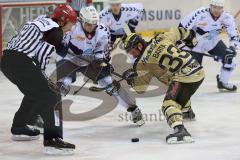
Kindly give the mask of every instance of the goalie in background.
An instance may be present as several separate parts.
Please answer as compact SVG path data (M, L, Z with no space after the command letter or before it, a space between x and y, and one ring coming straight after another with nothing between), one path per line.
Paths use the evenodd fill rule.
M145 92L150 84L152 78L155 77L160 81L169 86L162 107L162 111L165 116L170 127L174 129L174 133L167 136L166 139L167 143L171 144L180 143L190 143L194 141L186 129L183 124L183 118L194 118L194 114L191 108L191 103L190 99L202 83L204 78L204 73L203 69L200 65L189 53L182 51L176 47L176 41L182 40L188 46L192 48L196 45L196 41L194 32L181 28L173 29L171 31L160 34L155 37L148 43L138 35L134 33L127 37L124 44L126 51L136 59L134 63L133 68L124 72L124 76L128 84L132 86L135 91L140 94Z
M203 38L198 42L197 46L192 49L187 47L183 49L190 51L190 52L194 58L196 58L201 65L203 57L202 53L208 52L211 55L218 57L216 60L222 62L222 65L220 73L217 77L217 86L220 91L237 91L237 86L233 84L229 83L233 71L236 67L236 65L234 57L236 56L236 50L240 45L240 39L237 27L235 22L233 16L228 13L229 12L224 11L224 0L210 0L210 7L206 8L204 7L200 8L183 18L179 26L188 29L193 29L195 32L197 37L200 37L205 34L209 35ZM219 33L220 29L224 29L227 33L229 37L230 47L227 47L221 39Z

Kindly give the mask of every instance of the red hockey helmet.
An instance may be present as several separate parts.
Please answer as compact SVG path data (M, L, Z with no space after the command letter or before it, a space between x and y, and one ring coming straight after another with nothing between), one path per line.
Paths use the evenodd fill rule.
M65 24L69 21L70 21L75 24L77 21L77 15L75 11L68 5L62 4L64 5L58 5L60 6L56 7L53 13L53 17L52 18L57 21L59 21Z

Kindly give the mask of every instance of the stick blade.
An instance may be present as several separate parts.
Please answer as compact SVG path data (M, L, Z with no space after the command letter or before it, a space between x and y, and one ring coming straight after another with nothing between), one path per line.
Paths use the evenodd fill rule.
M103 88L93 87L95 86L89 88L89 90L93 92L100 92L104 90Z

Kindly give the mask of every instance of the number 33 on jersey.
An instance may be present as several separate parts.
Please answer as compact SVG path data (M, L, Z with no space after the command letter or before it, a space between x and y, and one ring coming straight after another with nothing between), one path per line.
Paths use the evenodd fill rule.
M146 90L152 78L155 77L163 83L168 84L172 82L172 81L176 81L185 83L189 83L196 82L204 78L204 72L202 68L198 62L188 53L177 48L175 44L179 40L184 36L180 34L185 34L185 30L180 31L177 29L175 29L170 32L166 32L155 37L149 44L140 58L136 60L134 68L135 68L139 76L134 82L134 86L139 86L135 89L141 92Z

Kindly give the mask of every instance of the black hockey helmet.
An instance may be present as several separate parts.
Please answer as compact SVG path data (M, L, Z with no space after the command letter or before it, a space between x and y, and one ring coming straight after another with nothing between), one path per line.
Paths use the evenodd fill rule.
M128 53L132 48L136 48L139 43L142 43L144 46L146 42L140 35L135 34L137 33L133 33L129 35L128 35L124 41L124 48Z

